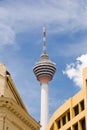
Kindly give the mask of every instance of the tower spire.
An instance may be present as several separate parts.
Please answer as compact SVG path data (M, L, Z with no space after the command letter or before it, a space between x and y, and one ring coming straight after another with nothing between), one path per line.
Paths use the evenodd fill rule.
M43 54L46 54L46 26L44 24L43 29Z

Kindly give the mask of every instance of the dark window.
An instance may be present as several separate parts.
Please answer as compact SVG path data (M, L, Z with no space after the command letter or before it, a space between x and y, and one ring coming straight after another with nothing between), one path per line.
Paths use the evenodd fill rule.
M50 130L54 130L54 126L53 124Z
M84 109L84 100L80 102L81 110L82 112Z
M67 115L68 121L70 121L70 112L68 112Z
M61 126L61 123L59 119L58 124L58 130Z
M79 114L79 108L77 104L74 108L74 114L75 116Z
M74 130L78 130L78 123L77 123L73 126Z
M86 127L85 118L80 121L81 125L81 130L86 130Z
M63 126L64 125L66 124L66 116L63 116L62 119Z
M69 130L71 130L71 128L66 129Z

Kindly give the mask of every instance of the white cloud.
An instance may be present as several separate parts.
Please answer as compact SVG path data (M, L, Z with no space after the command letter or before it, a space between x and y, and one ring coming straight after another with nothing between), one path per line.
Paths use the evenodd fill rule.
M7 45L7 44L10 45L15 43L15 33L10 26L4 24L0 24L0 46Z
M75 63L73 63L66 65L66 68L63 72L63 74L66 74L69 79L70 77L71 81L72 79L73 81L77 86L82 87L83 83L82 78L82 72L83 68L87 67L87 54L83 54L85 55L81 55L81 56L77 58Z
M6 28L3 28L2 33L5 29L7 33L3 37L0 29L1 36L2 38L0 42L4 45L7 44L14 42L14 41L16 34L21 32L32 30L29 28L34 28L42 26L45 22L48 26L49 24L48 28L50 31L50 33L52 29L52 33L55 32L66 31L70 30L71 31L76 31L80 29L87 29L87 16L87 4L85 0L63 0L59 1L57 0L53 1L51 0L50 2L47 0L42 1L38 0L36 3L34 0L32 2L27 0L23 1L17 0L19 1L11 1L7 0L7 3L6 1L2 1L2 3L0 6L0 27L1 29L2 25ZM9 29L11 33L12 32L9 37ZM4 42L4 40L5 36L6 38ZM57 27L54 27L55 26Z

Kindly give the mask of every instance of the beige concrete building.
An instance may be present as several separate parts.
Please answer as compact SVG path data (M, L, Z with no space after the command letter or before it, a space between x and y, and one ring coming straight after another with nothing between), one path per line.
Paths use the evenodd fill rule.
M39 130L40 128L40 124L35 121L27 111L23 103L23 102L18 93L11 77L4 64L0 63L0 130Z
M60 108L55 111L52 117L49 122L47 127L46 130L87 130L87 69L86 67L83 71L83 88L74 96L65 102Z

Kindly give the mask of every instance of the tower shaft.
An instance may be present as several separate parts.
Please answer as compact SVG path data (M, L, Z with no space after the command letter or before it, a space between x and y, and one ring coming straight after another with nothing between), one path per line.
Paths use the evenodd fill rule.
M41 126L42 126L40 130L45 130L48 122L48 84L46 83L42 83L41 86Z

